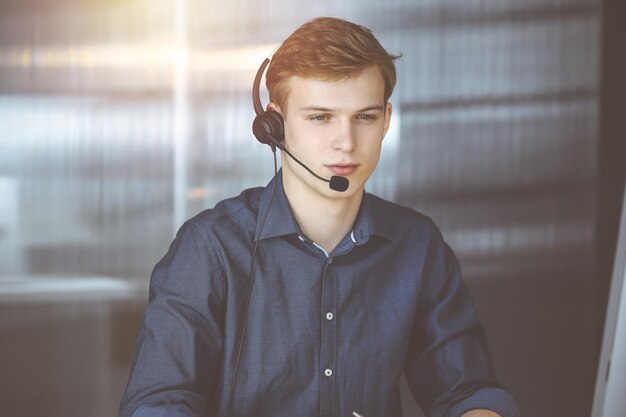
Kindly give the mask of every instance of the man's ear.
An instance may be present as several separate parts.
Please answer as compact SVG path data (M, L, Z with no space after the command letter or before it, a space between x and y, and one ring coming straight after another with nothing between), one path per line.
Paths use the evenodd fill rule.
M384 123L383 140L389 128L392 112L392 104L388 101L385 106L384 117Z

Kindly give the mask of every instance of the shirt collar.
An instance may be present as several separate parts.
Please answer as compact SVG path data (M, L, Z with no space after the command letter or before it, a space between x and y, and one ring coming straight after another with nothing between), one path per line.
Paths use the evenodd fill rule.
M282 169L277 174L264 189L261 194L257 219L257 227L254 241L292 234L301 235L300 231L284 191L282 177ZM365 244L369 241L370 235L377 235L392 241L392 230L385 216L384 201L365 192L352 232L357 245ZM263 226L263 216L267 217Z
M374 195L365 192L354 228L354 234L359 244L362 239L366 243L370 235L374 235L382 237L393 242L393 228L389 218L389 211L385 206L391 203L385 201Z
M257 219L257 227L255 235L255 241L280 236L292 234L300 234L284 192L282 178L282 168L268 184L263 190L261 194ZM265 215L267 216L263 225Z

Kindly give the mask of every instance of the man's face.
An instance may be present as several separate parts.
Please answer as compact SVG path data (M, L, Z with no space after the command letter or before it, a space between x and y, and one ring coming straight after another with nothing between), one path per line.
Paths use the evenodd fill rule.
M283 175L286 188L297 190L299 194L310 192L329 198L348 198L360 195L365 183L378 163L382 141L388 128L391 115L391 105L384 102L384 82L378 68L373 66L350 78L337 81L324 81L312 78L292 77L289 81L289 92L285 124L285 144L287 149L317 174L328 179L334 175L347 177L351 184L346 192L339 192L331 190L326 183L316 179L283 152L282 159Z

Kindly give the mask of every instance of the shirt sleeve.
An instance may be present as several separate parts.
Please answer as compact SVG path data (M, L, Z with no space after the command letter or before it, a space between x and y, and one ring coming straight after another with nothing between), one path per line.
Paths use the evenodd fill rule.
M120 405L119 417L191 417L208 415L210 396L214 391L223 342L223 300L225 289L219 259L206 242L199 228L189 220L179 231L165 256L155 267L150 280L149 301L138 336L134 361L127 386Z
M435 417L459 417L468 410L483 408L496 412L505 417L519 417L519 412L513 399L508 392L501 387L495 378L484 330L476 315L472 299L462 279L458 261L449 246L444 242L438 229L432 224L423 271L420 298L405 368L407 381L415 398L427 415Z

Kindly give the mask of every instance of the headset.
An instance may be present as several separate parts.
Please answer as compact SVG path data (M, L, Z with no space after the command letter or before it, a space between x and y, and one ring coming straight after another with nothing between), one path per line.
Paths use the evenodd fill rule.
M284 139L284 120L281 114L275 110L271 109L264 111L260 99L260 86L261 80L266 68L270 62L270 58L266 58L257 71L252 89L253 105L256 115L252 125L253 134L260 143L271 146L274 152L276 147L282 150L286 150L282 143Z

